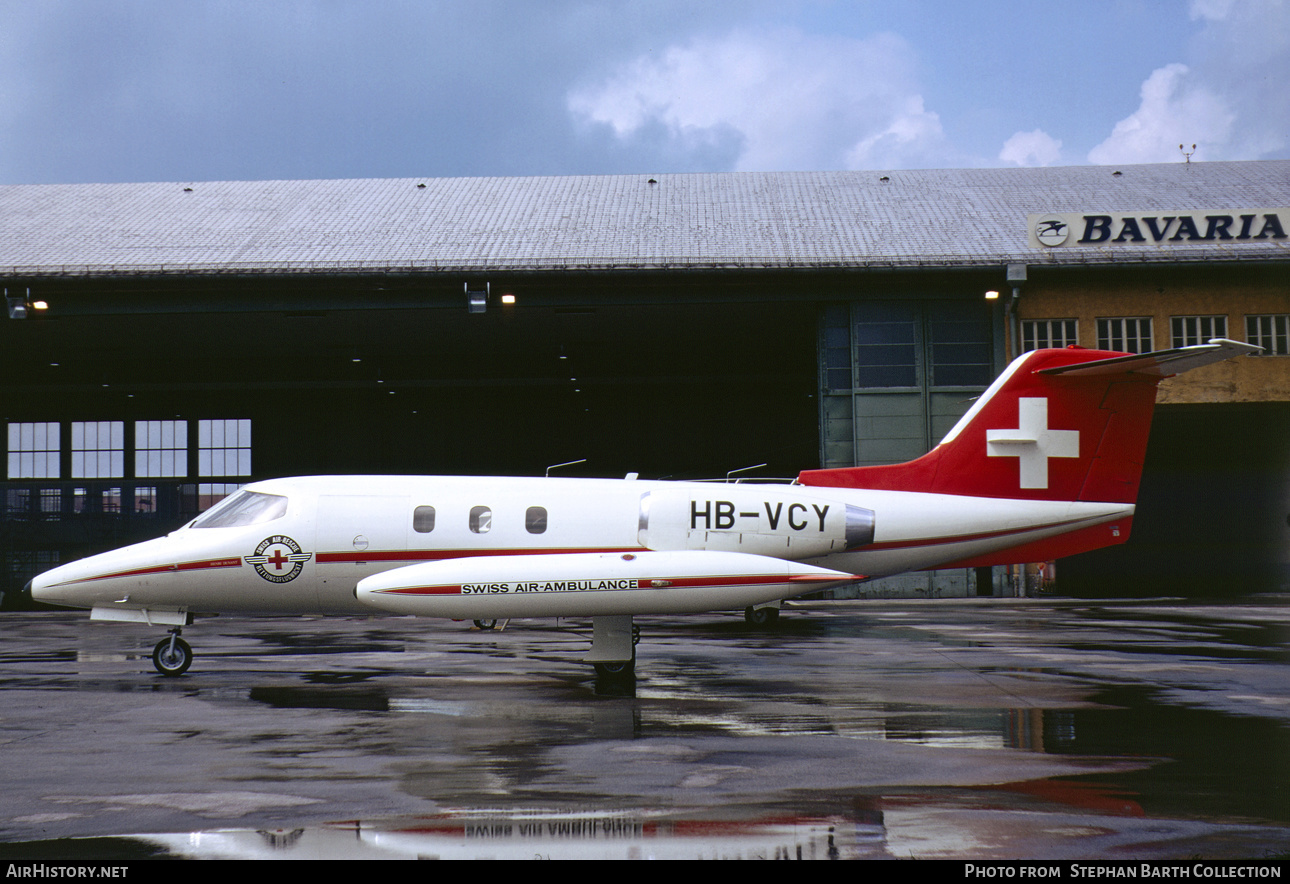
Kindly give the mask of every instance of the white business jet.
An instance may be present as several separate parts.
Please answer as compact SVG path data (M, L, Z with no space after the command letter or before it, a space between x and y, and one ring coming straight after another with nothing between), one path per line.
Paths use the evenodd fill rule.
M1076 348L1035 350L1014 361L929 454L906 464L804 471L790 485L553 478L378 476L317 476L252 482L168 536L62 565L34 578L28 589L37 602L91 609L91 618L172 626L154 650L153 663L163 675L181 675L194 657L180 633L196 614L271 612L342 614L383 612L476 621L487 627L501 618L591 617L594 625L589 661L603 674L631 675L635 664L633 616L744 609L753 618L775 616L778 601L848 582L917 570L1043 561L1124 542L1129 535L1158 382L1165 376L1260 349L1218 338L1205 345L1134 355Z

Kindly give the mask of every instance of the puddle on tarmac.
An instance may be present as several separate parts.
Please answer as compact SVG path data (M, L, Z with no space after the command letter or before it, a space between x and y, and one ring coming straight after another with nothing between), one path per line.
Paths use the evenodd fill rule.
M60 704L21 691L6 695L0 742L18 770L89 718L118 715L111 727L136 727L120 695L162 688L164 704L141 724L147 752L95 792L76 782L37 785L0 837L25 837L26 843L0 843L0 857L563 858L1254 858L1290 854L1290 704L1286 695L1285 607L1207 608L1073 605L1061 608L901 608L899 618L862 611L812 614L767 637L730 623L665 622L652 627L635 686L604 696L589 673L571 665L568 634L523 627L487 638L446 629L431 634L325 624L317 634L259 633L253 624L231 635L237 649L259 642L261 660L173 681L131 673L74 680L42 672L64 658L41 655L25 689L80 690ZM186 787L199 794L229 787L227 770L258 771L267 763L254 735L292 734L261 780L240 772L236 787L307 799L310 816L279 809L232 819L178 812L139 836L31 840L57 812L76 811L63 834L130 832L111 791L166 792L169 782L136 783L156 771L183 770ZM382 818L362 808L433 809L433 813ZM300 673L283 654L326 654ZM332 657L347 650L364 655L358 661ZM65 707L67 727L48 718Z

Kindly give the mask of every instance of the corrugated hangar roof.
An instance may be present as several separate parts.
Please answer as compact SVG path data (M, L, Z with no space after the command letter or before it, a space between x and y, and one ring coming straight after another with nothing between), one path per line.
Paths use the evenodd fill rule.
M1033 264L1096 264L1237 259L1283 261L1290 257L1289 241L1119 244L1037 248L1028 243L1027 215L1046 213L1233 211L1290 206L1290 161L1243 162L1046 168L485 178L333 180L0 186L0 274L19 277L167 274L395 273L627 269L969 267L1015 262Z

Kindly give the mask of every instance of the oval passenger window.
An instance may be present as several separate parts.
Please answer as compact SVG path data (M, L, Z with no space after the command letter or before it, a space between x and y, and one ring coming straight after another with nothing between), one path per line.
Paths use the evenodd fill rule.
M528 508L526 512L525 523L526 530L532 534L541 534L545 532L547 528L548 520L547 510L543 507L537 506L533 506Z
M435 508L432 506L419 506L414 509L413 526L415 532L422 533L430 533L435 528Z

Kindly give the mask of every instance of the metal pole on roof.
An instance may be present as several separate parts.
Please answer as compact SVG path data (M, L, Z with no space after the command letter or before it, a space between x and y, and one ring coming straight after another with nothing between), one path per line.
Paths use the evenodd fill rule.
M1012 296L1007 305L1006 312L1010 342L1010 358L1015 359L1019 354L1019 340L1020 342L1018 308L1022 285L1027 279L1027 264L1008 264L1006 270L1007 281L1012 284Z

